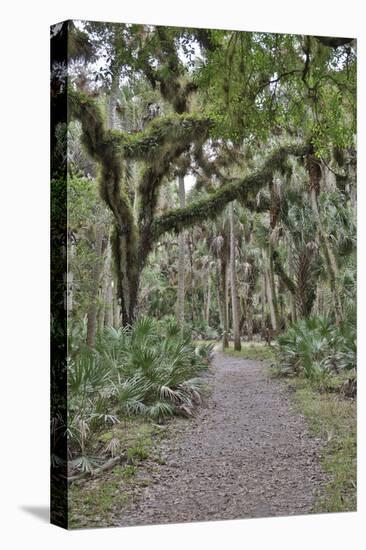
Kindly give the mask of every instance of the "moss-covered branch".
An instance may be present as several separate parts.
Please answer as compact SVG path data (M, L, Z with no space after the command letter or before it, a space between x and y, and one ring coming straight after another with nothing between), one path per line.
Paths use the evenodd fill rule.
M82 123L82 140L88 152L101 166L100 189L101 195L113 213L121 232L126 232L133 222L132 210L129 197L123 185L123 150L119 145L114 132L106 128L102 111L96 100L83 93L70 89L68 94L69 106L69 117L77 119Z
M94 99L84 94L71 90L69 90L69 114L71 118L79 119L82 126L82 140L88 152L100 164L100 194L111 210L115 219L115 228L113 242L114 259L116 271L118 278L118 292L121 304L122 316L124 324L128 324L131 320L135 305L134 296L136 292L136 277L127 272L127 266L137 264L137 227L134 219L132 206L124 182L123 174L124 170L123 155L123 149L120 145L119 138L113 131L106 129L103 115L99 106Z
M152 223L158 200L158 191L165 177L169 176L172 169L181 155L188 151L192 143L205 141L213 124L211 120L194 115L174 115L155 121L148 130L148 134L139 141L140 146L145 147L145 141L151 145L146 147L146 154L142 158L149 163L142 175L139 185L140 206L139 211L139 226L143 230Z
M99 105L93 97L70 88L68 93L69 107L69 117L80 120L83 127L83 139L89 153L94 157L105 153L105 147L113 148L114 154L122 158L134 160L141 160L151 162L158 162L167 146L171 146L173 141L185 142L189 144L197 139L204 139L208 137L208 133L215 123L209 118L194 114L173 114L159 117L153 120L145 130L132 134L122 131L107 129L105 123L103 114ZM102 161L104 159L96 158Z
M94 99L88 95L69 88L68 93L68 115L69 119L76 119L81 122L83 131L82 138L84 144L89 154L98 161L100 156L102 152L102 147L106 140L107 134L103 116L100 107Z
M211 119L191 114L175 114L157 118L142 132L130 135L126 132L113 130L106 127L103 114L96 100L86 94L69 89L69 117L80 120L82 127L82 140L88 152L100 164L100 193L114 215L115 221L115 229L113 239L113 254L118 280L118 294L120 299L123 319L125 324L131 322L138 292L139 276L153 241L151 227L155 214L158 198L158 190L165 177L169 175L181 155L189 150L192 143L200 143L206 140L213 123ZM139 213L135 218L126 184L126 163L129 159L142 161L146 167L142 174L138 187Z
M153 223L153 233L155 241L161 235L166 232L171 231L179 232L185 228L208 219L213 219L217 214L223 210L226 204L235 199L241 201L245 206L247 199L252 199L258 192L263 187L272 180L273 174L277 171L281 171L287 160L288 156L292 155L297 157L301 157L307 154L309 150L309 144L294 144L281 147L272 153L266 160L261 168L242 179L224 185L209 196L195 202L184 208L175 209L155 219Z
M143 226L151 222L156 206L158 188L174 162L180 155L188 150L192 142L201 142L206 140L213 123L211 119L191 114L179 115L175 114L158 118L151 123L146 130L132 135L122 131L110 130L106 128L103 115L99 106L95 99L83 93L70 89L69 94L69 111L70 117L80 120L83 132L82 139L90 155L102 165L101 195L113 212L120 224L133 224L131 208L128 195L123 184L123 162L127 159L144 161L149 166L143 173L139 188L139 194L141 198L139 223ZM124 221L120 218L122 212Z
M326 46L334 48L338 48L338 47L346 45L350 43L355 39L353 38L333 37L315 36L316 39L321 43Z
M189 144L197 139L207 138L209 130L213 127L213 122L210 118L201 116L196 114L172 114L155 118L144 131L131 135L121 134L120 141L125 151L126 158L137 159L148 161L157 162L163 153L162 149L172 145L172 141Z
M190 80L187 80L187 72L179 56L176 46L176 40L181 36L183 29L176 29L160 26L156 26L148 42L154 43L154 54L157 58L159 63L157 67L153 68L151 61L151 51L149 47L141 49L138 56L138 65L154 89L159 85L161 94L165 100L169 102L177 113L184 113L188 111L188 106L189 96L197 89L197 85Z

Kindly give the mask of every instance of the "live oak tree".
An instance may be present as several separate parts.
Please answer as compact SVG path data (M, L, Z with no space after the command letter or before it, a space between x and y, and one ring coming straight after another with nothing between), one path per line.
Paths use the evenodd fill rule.
M331 126L337 145L349 144L352 126L342 133L331 113L338 110L352 111L351 93L345 101L336 91L348 86L343 73L353 71L354 51L348 42L342 42L343 58L333 53L335 49L314 38L217 31L205 31L133 25L121 27L123 35L119 40L114 27L112 37L115 58L110 60L112 84L116 82L121 65L116 70L116 59L123 59L125 75L134 72L158 93L167 107L165 113L149 121L137 132L110 129L101 110L100 102L74 85L69 88L69 116L81 122L83 144L99 166L100 195L113 213L113 255L123 324L130 324L135 316L141 274L152 248L166 232L179 232L207 219L213 219L234 199L249 207L259 190L271 184L276 173L285 171L290 155L305 160L315 145L323 156L330 150L324 143L324 128ZM208 158L206 151L212 140L246 142L259 151L263 142L271 152L260 155L261 159L241 176L233 178L222 178L220 186L208 195L182 207L161 213L156 212L161 186L174 177L182 158L188 159L187 170L194 166L208 178L216 178L217 161ZM132 162L139 166L133 194L129 179L129 168ZM299 132L296 127L307 112L312 113L305 131ZM268 276L269 292L274 293L273 274L270 270ZM275 148L269 139L271 133L281 145ZM196 58L204 58L202 69L197 69ZM325 103L325 92L329 92L331 100ZM269 261L273 272L273 258L270 252ZM115 103L112 89L110 106ZM182 50L188 63L183 62ZM192 49L193 42L199 54ZM325 108L319 113L319 105Z
M163 233L170 231L178 232L208 218L214 218L224 207L227 203L237 198L242 201L248 196L257 192L271 176L274 170L286 162L288 155L305 155L308 146L300 144L284 146L272 153L262 167L242 180L231 182L223 186L210 197L196 201L192 204L157 216L156 212L159 190L164 181L170 174L175 162L184 152L188 151L192 143L203 143L208 137L214 122L206 117L191 114L171 115L154 120L145 131L131 135L126 133L107 129L101 112L95 100L79 92L70 90L69 97L71 116L81 121L83 132L83 141L89 152L100 165L100 193L114 215L113 252L118 281L118 294L121 305L123 325L133 322L137 301L140 276L148 255L154 244ZM138 207L135 215L128 192L125 169L125 162L130 159L137 160L145 165L137 189L138 197L137 201Z

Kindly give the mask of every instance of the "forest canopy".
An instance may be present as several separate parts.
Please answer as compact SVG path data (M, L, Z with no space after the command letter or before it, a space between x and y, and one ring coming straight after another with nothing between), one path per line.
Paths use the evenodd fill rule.
M300 314L310 314L317 295L330 292L334 300L333 313L339 320L342 316L338 286L342 264L352 262L352 234L334 235L329 213L336 204L348 214L355 201L356 49L355 40L309 36L88 22L68 22L68 66L66 75L56 64L53 76L55 86L67 86L69 119L66 131L59 127L59 137L68 136L68 169L73 186L89 187L100 205L92 207L93 215L87 219L94 233L92 248L97 257L111 256L116 304L123 325L131 323L140 309L140 297L152 256L178 233L201 230L205 236L198 241L212 255L212 244L220 233L217 222L233 200L238 237L244 232L246 243L244 257L256 246L261 262L267 263L273 298L272 326L275 332L282 323L275 294L288 301L295 300ZM301 247L307 250L307 267L298 265L304 280L283 260L291 254L297 263ZM183 203L179 200L175 182L188 177L194 183ZM293 238L298 214L306 215L295 244ZM85 178L99 181L97 195L93 185L84 183ZM340 255L337 240L347 241L341 245L349 253ZM72 226L71 231L75 238L80 229ZM346 232L352 231L348 218Z

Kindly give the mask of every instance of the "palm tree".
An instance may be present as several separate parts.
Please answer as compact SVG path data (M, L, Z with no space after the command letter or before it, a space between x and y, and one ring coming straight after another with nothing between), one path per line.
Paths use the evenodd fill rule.
M320 274L321 260L319 253L319 248L316 241L316 227L311 207L306 194L301 193L293 197L296 201L291 203L291 195L288 193L286 207L282 209L281 223L278 227L276 248L271 255L275 271L292 295L296 306L296 314L305 319L311 314L316 295L316 289ZM287 255L287 265L291 266L291 272L287 269L285 259ZM280 240L286 244L280 246Z
M273 333L276 334L279 328L278 317L276 306L275 283L273 265L269 260L271 231L270 227L268 214L263 214L256 222L254 228L254 239L261 252L259 259L260 270L262 274L262 307L265 300L268 306ZM262 323L262 329L265 327ZM273 248L273 242L271 246Z
M236 238L235 234L234 211L233 202L231 202L228 207L230 228L230 284L231 288L232 310L233 329L234 341L234 348L237 352L241 350L240 333L240 316L238 296L236 270Z
M218 301L221 313L223 333L222 334L222 340L223 350L229 346L228 339L228 331L229 333L228 323L228 267L230 255L230 243L228 223L224 212L222 215L218 216L212 225L213 235L211 242L211 250L217 262L217 275L219 291L218 292Z
M320 161L310 154L308 154L306 162L306 166L309 177L309 190L311 205L318 232L318 239L322 248L328 271L329 281L334 302L336 323L339 324L342 318L341 304L340 303L336 287L336 281L338 274L338 267L335 255L329 245L327 236L324 230L318 206L318 198L320 190L320 186L322 175Z
M184 324L185 292L185 235L184 231L181 231L178 236L178 246L179 250L178 263L178 282L177 305L177 322L182 328ZM180 174L178 177L179 187L179 204L182 209L185 205L185 191L184 176Z

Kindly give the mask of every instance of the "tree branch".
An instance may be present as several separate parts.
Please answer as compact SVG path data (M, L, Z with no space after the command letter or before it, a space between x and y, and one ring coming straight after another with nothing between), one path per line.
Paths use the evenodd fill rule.
M122 131L107 129L101 109L95 99L84 93L70 88L68 92L69 108L69 116L82 122L84 143L90 155L103 162L103 155L107 146L111 146L115 155L122 161L122 158L147 161L157 161L168 145L175 141L190 143L198 138L207 139L209 130L213 127L214 123L210 118L194 114L175 114L158 117L152 121L144 131L132 134Z
M294 74L298 74L302 72L302 70L300 69L294 69L285 72L281 74L277 77L268 81L265 82L260 85L254 95L254 99L256 98L261 91L272 84L277 83L282 80L282 79Z
M331 37L318 36L314 37L321 43L326 46L334 48L337 48L344 45L348 44L354 40L354 38Z
M138 221L141 236L139 256L142 262L151 248L152 242L151 225L155 216L158 200L158 192L165 178L169 176L174 168L178 159L190 149L192 143L201 143L206 140L213 125L212 120L194 115L175 115L155 120L147 137L143 137L138 143L140 159L149 162L140 180L138 189L140 202L139 208Z
M152 68L151 61L148 50L142 49L139 55L139 64L142 71L154 89L156 88L156 83L160 83L160 91L164 99L172 105L177 113L183 113L188 111L188 101L189 95L197 89L197 85L191 81L183 83L183 79L186 73L186 69L180 59L174 41L177 34L172 34L166 27L160 26L155 26L154 36L157 40L154 53L163 68Z
M130 251L135 250L132 245L133 233L138 231L140 235L138 252L139 260L143 263L152 245L151 225L154 218L158 200L158 191L165 177L169 175L179 157L190 149L192 142L200 146L207 138L214 123L210 118L192 114L174 114L154 119L144 131L134 134L106 128L103 115L96 101L87 95L71 89L69 93L69 112L71 117L81 121L83 133L83 141L90 155L98 161L101 166L100 191L102 197L114 214L117 224L117 241L124 235L131 241ZM139 203L138 226L135 221L124 179L124 163L127 159L143 161L146 166L138 185Z
M205 141L209 134L209 130L213 127L214 123L210 118L192 114L174 114L172 115L160 116L152 121L145 131L131 135L126 133L113 131L115 138L120 144L123 149L125 158L158 163L167 151L167 148L172 150L175 146L175 143L183 143L189 146L194 140Z
M67 482L70 483L84 479L89 477L93 477L101 473L111 469L116 465L122 462L126 457L125 453L124 453L116 457L110 459L105 463L101 466L91 471L82 472L82 473L67 477Z
M248 197L252 197L265 185L271 181L274 172L281 169L290 155L301 157L307 154L309 150L309 144L295 144L281 147L270 155L260 169L241 180L226 184L211 195L195 202L184 208L176 209L166 213L155 219L152 225L153 237L155 241L164 233L170 231L174 231L178 233L185 228L208 219L213 219L231 201L237 199L245 205Z
M149 168L144 172L139 187L139 191L141 199L140 221L144 226L146 221L151 221L157 202L157 190L175 160L183 153L187 151L193 142L200 143L206 140L213 125L213 121L209 118L191 114L175 114L157 118L153 120L146 130L132 135L125 132L106 129L102 113L96 101L87 95L71 89L69 95L70 116L81 121L83 132L83 141L90 155L102 165L102 195L118 219L119 215L115 207L116 202L124 201L124 216L128 222L132 222L129 213L129 201L126 193L121 195L120 191L121 181L123 160L128 159L144 161L149 164Z

